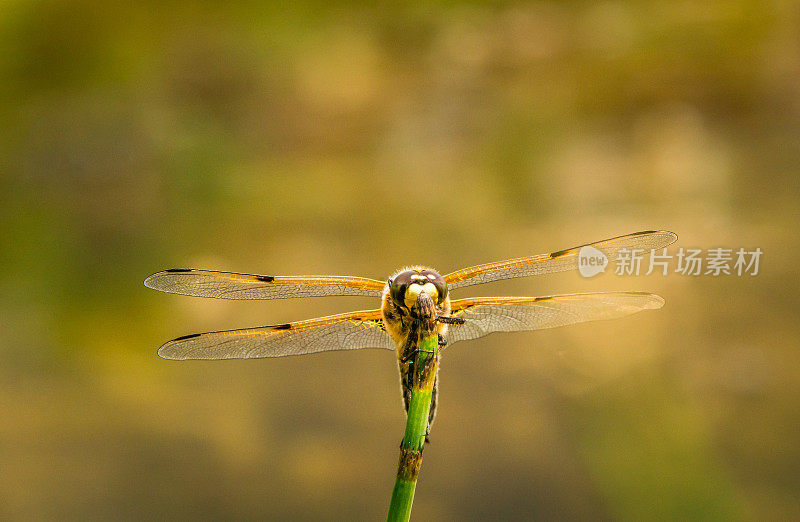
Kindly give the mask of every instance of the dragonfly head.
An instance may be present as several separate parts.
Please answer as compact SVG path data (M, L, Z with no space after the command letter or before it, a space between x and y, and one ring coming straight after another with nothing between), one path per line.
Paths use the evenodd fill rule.
M430 296L436 304L441 305L447 297L447 286L441 275L432 269L407 269L398 273L388 281L391 298L395 305L410 309L414 307L420 294L424 292Z

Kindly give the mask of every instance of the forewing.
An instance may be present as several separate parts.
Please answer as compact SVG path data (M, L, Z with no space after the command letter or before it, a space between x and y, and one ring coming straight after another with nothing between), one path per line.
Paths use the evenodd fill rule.
M169 341L159 348L158 353L163 358L176 360L197 359L265 358L307 354L326 351L366 349L385 349L394 350L394 344L384 329L380 309L331 316L280 325L188 335Z
M663 306L664 301L660 296L643 292L610 292L561 295L542 297L494 297L474 298L455 300L451 302L451 315L465 319L464 324L452 324L448 326L446 337L449 344L460 341L479 338L495 332L508 332L544 329L591 321L623 317L647 309L657 309Z
M663 248L677 240L677 235L668 231L643 231L572 248L552 253L514 259L475 266L447 274L443 277L451 289L499 280L578 269L578 255L581 248L591 246L601 251L607 256L610 263L616 260L620 250L628 250L641 249L648 252L652 249Z
M232 299L272 299L326 296L366 296L377 297L381 295L385 283L368 278L339 276L271 276L182 268L163 271L149 276L144 282L145 286L164 292L193 296Z

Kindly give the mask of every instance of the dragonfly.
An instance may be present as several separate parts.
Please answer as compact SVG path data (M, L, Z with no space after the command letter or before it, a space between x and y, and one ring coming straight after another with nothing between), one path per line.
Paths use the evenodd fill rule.
M418 302L432 302L440 346L444 348L459 342L480 338L493 333L538 330L598 320L619 318L644 310L661 308L665 302L659 295L633 291L566 294L535 297L479 297L451 299L450 291L494 281L560 272L577 269L581 248L592 247L603 253L611 263L623 252L638 250L647 252L665 247L677 240L677 235L668 231L643 231L549 253L472 266L443 275L429 267L415 265L398 270L386 281L350 276L274 276L185 268L173 268L150 275L144 282L146 287L169 293L211 298L245 300L299 298L326 296L359 296L380 298L380 308L267 326L184 335L161 345L157 354L166 359L239 359L280 357L339 350L384 349L396 352L405 407L408 412L413 366L410 337L418 328L419 317L414 311ZM434 382L428 430L436 415L438 391L438 372Z

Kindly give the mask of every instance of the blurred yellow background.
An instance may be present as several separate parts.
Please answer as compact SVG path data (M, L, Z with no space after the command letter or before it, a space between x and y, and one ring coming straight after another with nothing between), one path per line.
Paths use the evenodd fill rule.
M342 274L384 278L403 264L424 263L446 272L474 264L545 252L644 229L665 228L680 234L676 247L763 249L758 276L659 276L583 278L575 272L472 287L456 295L530 295L609 290L646 290L665 296L665 308L615 321L528 333L498 335L453 346L443 354L439 416L425 457L414 507L416 520L579 519L800 520L800 362L798 320L797 222L800 194L800 10L796 2L409 3L194 3L64 2L3 2L0 8L0 451L0 519L151 519L377 520L386 516L404 420L394 357L384 351L338 352L275 360L172 362L155 356L161 342L187 333L279 323L379 305L362 297L234 303L160 294L141 285L148 273L183 266L272 274Z

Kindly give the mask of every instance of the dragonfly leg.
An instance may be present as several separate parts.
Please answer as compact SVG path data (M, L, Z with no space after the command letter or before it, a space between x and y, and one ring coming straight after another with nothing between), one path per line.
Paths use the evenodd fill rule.
M411 380L411 376L414 374L410 372L404 376L402 384L403 392L403 397L405 410L408 415L412 391L411 393L411 387L412 385Z
M438 372L435 378L432 391L431 404L429 412L428 421L426 430L425 441L426 443L430 443L430 439L429 437L432 425L434 421L437 412L438 400Z
M440 349L446 346L447 345L447 341L442 334L438 334L438 345Z
M413 361L417 354L422 353L434 353L434 350L424 350L416 348L407 352L400 360L402 363L406 363L410 361Z
M400 362L405 363L409 363L407 362L413 361L418 352L418 350L411 350L404 354L402 358L401 357Z

